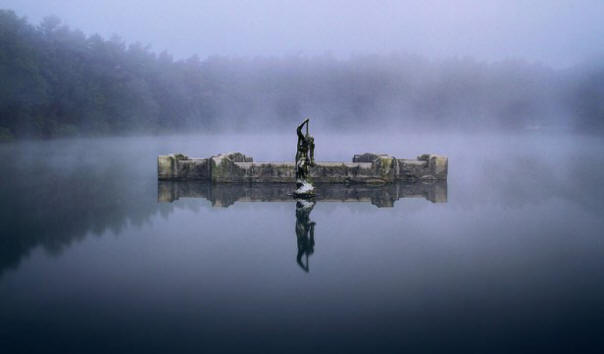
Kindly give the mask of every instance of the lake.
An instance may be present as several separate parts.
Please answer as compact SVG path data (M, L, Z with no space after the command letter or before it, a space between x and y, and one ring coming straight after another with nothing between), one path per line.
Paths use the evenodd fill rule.
M442 134L372 135L315 135L317 161L349 161L355 153L378 152L409 159L426 152L449 156L449 178L445 184L378 186L322 186L321 198L313 203L291 200L287 185L247 186L216 186L200 183L157 182L156 155L177 152L203 157L226 151L240 151L259 160L294 160L296 137L292 135L267 135L131 137L20 142L0 145L3 172L0 188L0 343L5 353L32 352L84 353L91 352L325 353L363 352L601 352L604 348L604 142L600 137L545 134L485 135Z

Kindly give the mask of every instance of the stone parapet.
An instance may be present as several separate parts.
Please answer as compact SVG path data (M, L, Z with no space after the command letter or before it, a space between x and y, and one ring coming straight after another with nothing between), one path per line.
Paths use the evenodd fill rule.
M190 158L182 154L160 155L158 159L158 180L194 180L209 181L219 183L241 183L246 182L269 183L295 183L295 164L291 162L254 162L252 158L240 153L225 153L206 158ZM415 159L399 159L390 155L365 153L361 155L355 155L352 162L317 162L311 167L310 174L313 183L390 183L395 181L446 180L448 168L448 157L430 154L424 154Z

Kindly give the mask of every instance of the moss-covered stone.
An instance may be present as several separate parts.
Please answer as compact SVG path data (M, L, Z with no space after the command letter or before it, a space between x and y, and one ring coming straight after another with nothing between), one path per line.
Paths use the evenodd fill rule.
M158 158L158 179L171 179L175 178L174 159L173 155L159 155Z
M252 158L240 153L217 154L208 159L190 158L183 154L163 155L158 157L158 179L193 180L207 180L215 182L255 182L264 183L273 182L286 183L295 182L295 166L293 162L253 162ZM411 181L422 180L446 180L448 171L448 161L446 157L432 154L420 155L417 160L403 159L398 159L392 156L383 154L364 154L359 156L365 156L354 160L364 160L373 158L372 162L317 162L310 168L310 176L315 183L390 183L397 180Z
M355 154L352 161L355 162L372 162L378 158L381 157L385 156L387 157L389 155L385 154L365 153L361 154Z
M395 177L396 158L388 155L379 155L373 162L373 166L375 170L375 177L381 179L385 182L390 182L394 181Z

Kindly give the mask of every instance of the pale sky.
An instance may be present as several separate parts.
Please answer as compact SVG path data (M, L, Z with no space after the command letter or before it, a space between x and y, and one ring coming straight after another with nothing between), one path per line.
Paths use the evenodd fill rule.
M0 0L0 8L13 10L36 24L47 15L56 15L72 28L78 28L88 34L98 33L107 38L115 33L128 42L138 41L150 45L157 52L165 49L179 58L197 54L202 58L212 55L239 56L244 57L298 55L312 56L328 54L344 58L351 55L403 53L416 54L434 59L466 56L489 61L508 59L522 59L539 62L556 67L565 67L604 56L604 0L557 1L553 0L514 1L484 0L365 1L349 0L319 1L257 0L253 1L135 0Z

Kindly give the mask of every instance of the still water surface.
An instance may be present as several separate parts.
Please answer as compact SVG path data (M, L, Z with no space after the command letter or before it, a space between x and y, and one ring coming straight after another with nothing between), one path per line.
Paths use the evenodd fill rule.
M8 352L260 352L468 352L600 352L604 347L604 142L596 138L569 136L391 136L325 136L316 136L318 160L349 160L355 152L386 152L403 158L429 152L449 155L449 180L443 185L398 185L385 188L325 187L315 204L303 204L287 197L288 186L214 186L197 183L157 183L155 155L174 151L200 157L233 150L251 155L257 160L291 160L295 152L295 136L191 136L65 140L0 145L3 170L0 191L0 343Z

